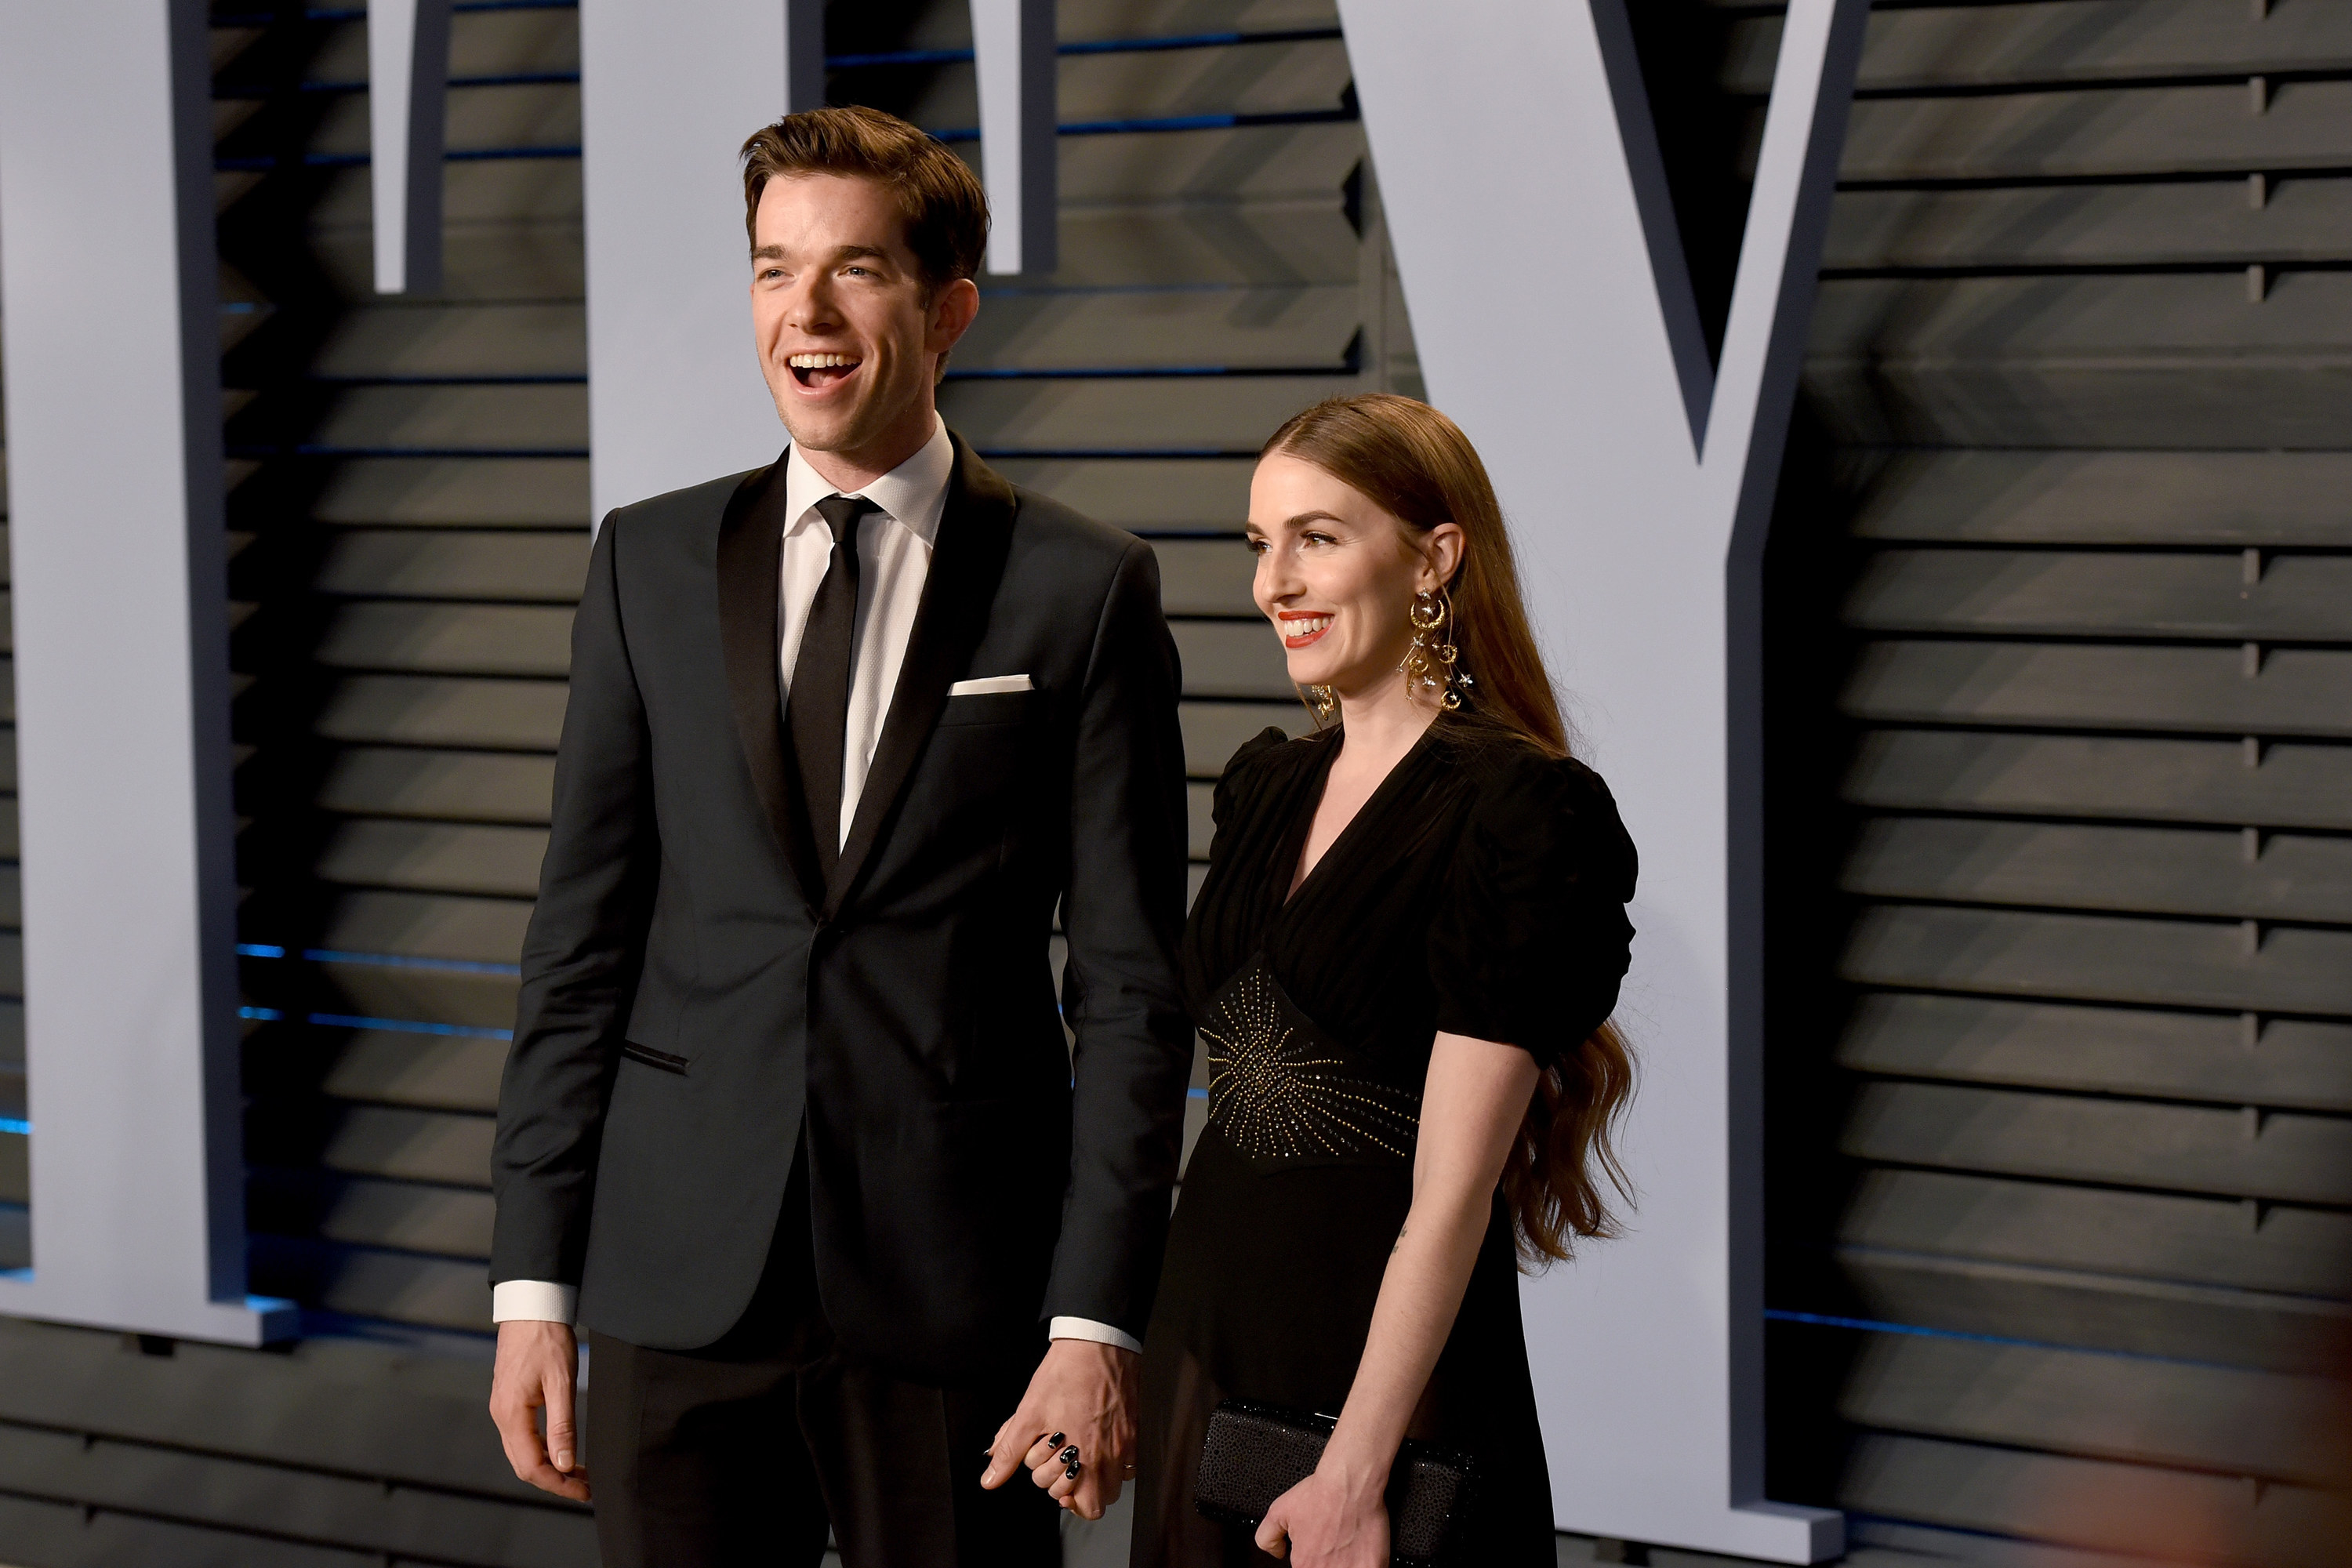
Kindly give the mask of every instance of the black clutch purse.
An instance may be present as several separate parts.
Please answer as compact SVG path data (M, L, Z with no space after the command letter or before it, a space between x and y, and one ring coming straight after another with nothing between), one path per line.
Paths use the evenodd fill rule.
M1223 1523L1255 1529L1277 1498L1314 1472L1335 1425L1334 1418L1230 1399L1221 1402L1210 1418L1195 1489L1195 1506L1202 1515ZM1393 1464L1386 1496L1394 1568L1446 1568L1462 1562L1473 1473L1469 1458L1405 1439Z

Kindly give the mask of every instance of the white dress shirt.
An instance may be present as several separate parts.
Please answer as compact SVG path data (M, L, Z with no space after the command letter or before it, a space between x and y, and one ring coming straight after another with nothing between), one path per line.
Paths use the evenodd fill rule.
M855 621L837 845L846 841L901 668L922 598L953 468L953 448L942 420L923 447L895 468L856 492L880 508L859 521L857 538L861 570ZM782 545L778 605L780 694L787 698L809 609L831 563L831 531L815 510L818 502L841 492L809 466L795 444L785 459L785 505L788 517ZM575 1321L577 1287L540 1280L508 1280L493 1287L493 1320ZM1055 1317L1048 1327L1051 1338L1096 1341L1139 1352L1138 1341L1114 1327L1081 1318Z

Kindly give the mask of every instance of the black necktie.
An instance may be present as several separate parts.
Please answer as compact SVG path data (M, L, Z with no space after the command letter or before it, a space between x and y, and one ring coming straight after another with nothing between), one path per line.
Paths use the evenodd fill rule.
M852 681L852 655L860 574L858 523L866 515L882 510L867 500L836 494L818 502L815 509L832 531L833 546L829 566L809 607L790 685L786 718L803 785L803 798L822 873L830 881L839 852L846 718Z

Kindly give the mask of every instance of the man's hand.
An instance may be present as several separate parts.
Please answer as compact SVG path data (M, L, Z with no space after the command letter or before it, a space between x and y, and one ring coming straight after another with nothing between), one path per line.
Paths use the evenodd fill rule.
M985 1489L999 1488L1024 1468L1063 1506L1087 1520L1098 1519L1117 1498L1134 1466L1139 1357L1133 1352L1087 1340L1054 1341L1013 1416L999 1429L982 1483ZM1077 1449L1078 1476L1070 1479L1063 1455L1071 1446Z
M499 1323L489 1410L516 1477L543 1490L583 1503L591 1500L587 1473L579 1464L574 1405L577 1351L573 1329L563 1323L518 1320ZM542 1406L546 1413L546 1434L542 1442L537 1416Z

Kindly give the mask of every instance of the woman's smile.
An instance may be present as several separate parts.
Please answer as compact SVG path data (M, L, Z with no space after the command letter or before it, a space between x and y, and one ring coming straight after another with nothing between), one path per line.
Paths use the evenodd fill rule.
M1285 647L1291 649L1300 649L1310 646L1321 638L1333 624L1335 616L1328 613L1285 612L1279 617Z

